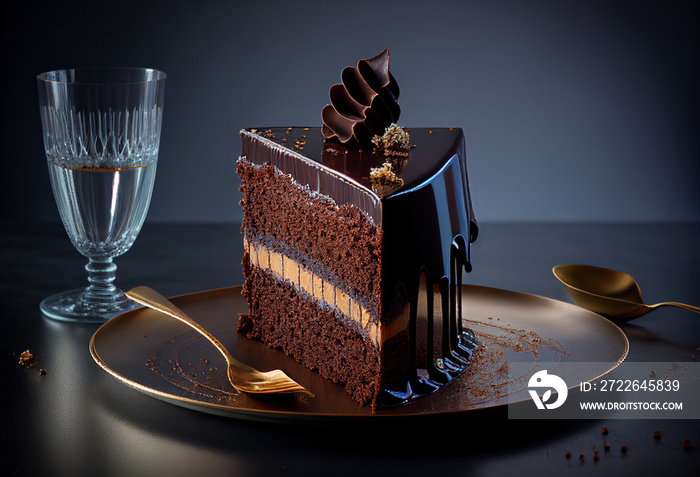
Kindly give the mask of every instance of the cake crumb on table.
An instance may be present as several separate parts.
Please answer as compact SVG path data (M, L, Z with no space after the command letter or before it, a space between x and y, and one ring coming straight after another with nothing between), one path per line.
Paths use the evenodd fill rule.
M18 363L19 364L28 368L34 368L36 364L35 363L33 354L27 349L28 350L26 350L20 354L20 357Z

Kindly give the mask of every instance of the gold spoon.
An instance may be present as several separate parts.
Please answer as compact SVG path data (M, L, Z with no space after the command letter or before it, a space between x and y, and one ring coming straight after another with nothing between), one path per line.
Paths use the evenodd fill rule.
M225 358L228 364L227 372L230 383L236 390L247 393L273 393L277 394L288 393L303 393L313 397L313 394L290 378L282 370L275 370L267 372L261 372L234 359L226 349L215 337L159 293L149 287L139 286L125 293L127 297L138 303L172 317L184 323L199 332L217 348Z
M568 264L555 266L553 270L554 275L566 286L568 294L577 305L610 318L614 321L624 322L641 316L658 307L665 306L674 306L700 313L700 307L674 302L664 302L651 305L644 304L638 284L630 275L614 270L593 266Z

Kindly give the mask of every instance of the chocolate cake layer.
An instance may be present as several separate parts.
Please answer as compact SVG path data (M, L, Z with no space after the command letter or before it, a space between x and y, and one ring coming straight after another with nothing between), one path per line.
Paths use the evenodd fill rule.
M320 306L314 297L300 291L289 282L280 280L273 274L258 267L248 265L243 292L249 303L249 313L240 317L238 331L249 338L259 340L271 347L279 349L308 367L317 370L322 377L344 386L348 393L361 405L371 404L376 397L379 387L380 367L379 349L358 331L352 327L346 326L336 307ZM246 255L244 259L244 271L250 258Z
M332 201L301 186L289 176L281 173L270 165L255 166L244 158L238 162L238 173L242 180L244 216L242 230L248 240L264 243L269 248L284 253L356 298L367 308L373 310L376 321L380 296L380 276L381 230L369 221L357 208L350 205L336 206Z

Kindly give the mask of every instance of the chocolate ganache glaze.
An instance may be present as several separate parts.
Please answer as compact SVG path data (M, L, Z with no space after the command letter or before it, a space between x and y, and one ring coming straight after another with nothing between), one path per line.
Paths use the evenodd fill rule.
M373 58L360 60L356 67L346 67L341 74L341 84L336 84L331 87L329 93L331 104L324 107L322 111L323 126L322 131L325 138L329 139L333 138L346 145L368 145L374 135L382 135L386 127L398 120L401 111L397 102L399 91L398 84L389 71L389 50L387 49Z

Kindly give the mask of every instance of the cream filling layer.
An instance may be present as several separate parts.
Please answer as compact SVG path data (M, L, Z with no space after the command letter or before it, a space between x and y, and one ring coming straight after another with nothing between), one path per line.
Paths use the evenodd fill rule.
M377 325L367 310L343 291L312 272L291 258L283 254L267 248L259 243L251 243L244 237L245 248L250 258L251 264L273 273L278 279L289 281L298 289L303 290L318 301L336 308L347 317L357 322L370 340L377 345L381 344L384 338L381 325Z

